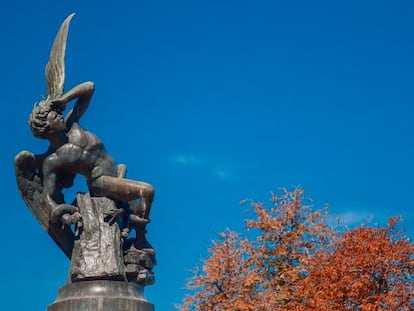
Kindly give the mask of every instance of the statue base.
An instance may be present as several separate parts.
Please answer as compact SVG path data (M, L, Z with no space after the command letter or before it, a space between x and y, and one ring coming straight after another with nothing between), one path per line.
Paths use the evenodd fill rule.
M57 300L47 308L47 311L122 311L154 311L154 306L145 299L143 292L143 287L137 284L118 281L96 280L86 281L78 282L66 285L59 289Z

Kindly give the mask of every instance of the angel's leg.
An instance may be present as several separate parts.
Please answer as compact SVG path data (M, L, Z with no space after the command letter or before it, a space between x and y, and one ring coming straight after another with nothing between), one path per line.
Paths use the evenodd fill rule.
M89 186L91 193L101 196L107 196L123 202L127 202L139 199L141 200L134 210L134 214L130 215L131 226L135 229L136 233L135 247L140 249L145 248L149 245L145 237L145 227L148 222L151 206L154 196L154 189L150 184L117 177L107 176L101 176L93 181Z
M99 177L90 183L89 187L91 192L96 195L103 196L108 196L120 201L127 202L138 199L141 199L146 205L147 209L149 209L153 200L154 194L154 190L152 186L148 183L110 176L104 176ZM149 211L145 212L143 216L149 216Z

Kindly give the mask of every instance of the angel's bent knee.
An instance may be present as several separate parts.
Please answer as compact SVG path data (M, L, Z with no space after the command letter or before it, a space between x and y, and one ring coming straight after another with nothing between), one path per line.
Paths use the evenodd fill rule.
M151 185L147 183L143 183L143 190L144 196L145 196L151 199L151 201L154 196L154 193L155 191L152 185Z

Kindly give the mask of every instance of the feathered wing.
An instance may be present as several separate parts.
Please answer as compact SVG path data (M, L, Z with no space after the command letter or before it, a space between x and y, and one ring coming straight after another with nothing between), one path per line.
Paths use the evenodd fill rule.
M45 155L35 155L27 151L21 151L15 158L15 172L18 188L21 195L31 212L56 243L69 258L71 257L74 240L74 235L70 228L65 226L62 229L61 225L53 223L49 220L50 211L47 204L43 204L43 199L42 195L43 191L43 183L41 175L41 166Z
M45 69L45 73L47 89L47 96L52 99L55 99L59 97L64 93L65 73L65 65L64 63L68 31L71 20L75 14L73 13L66 18L62 24L57 34L51 49L49 60L47 64Z

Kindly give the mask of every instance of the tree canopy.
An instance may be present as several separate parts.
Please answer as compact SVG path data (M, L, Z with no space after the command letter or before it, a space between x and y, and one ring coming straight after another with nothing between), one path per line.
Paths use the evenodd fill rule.
M240 233L228 230L220 234L218 239L209 250L209 254L202 266L187 283L189 293L179 308L181 311L200 310L238 310L242 311L295 310L414 310L414 246L398 227L399 217L391 217L385 227L376 227L363 226L346 230L332 229L332 218L328 216L327 208L316 210L308 203L301 188L292 191L282 190L279 195L272 194L270 208L261 203L251 202L253 217L246 220L245 232Z

